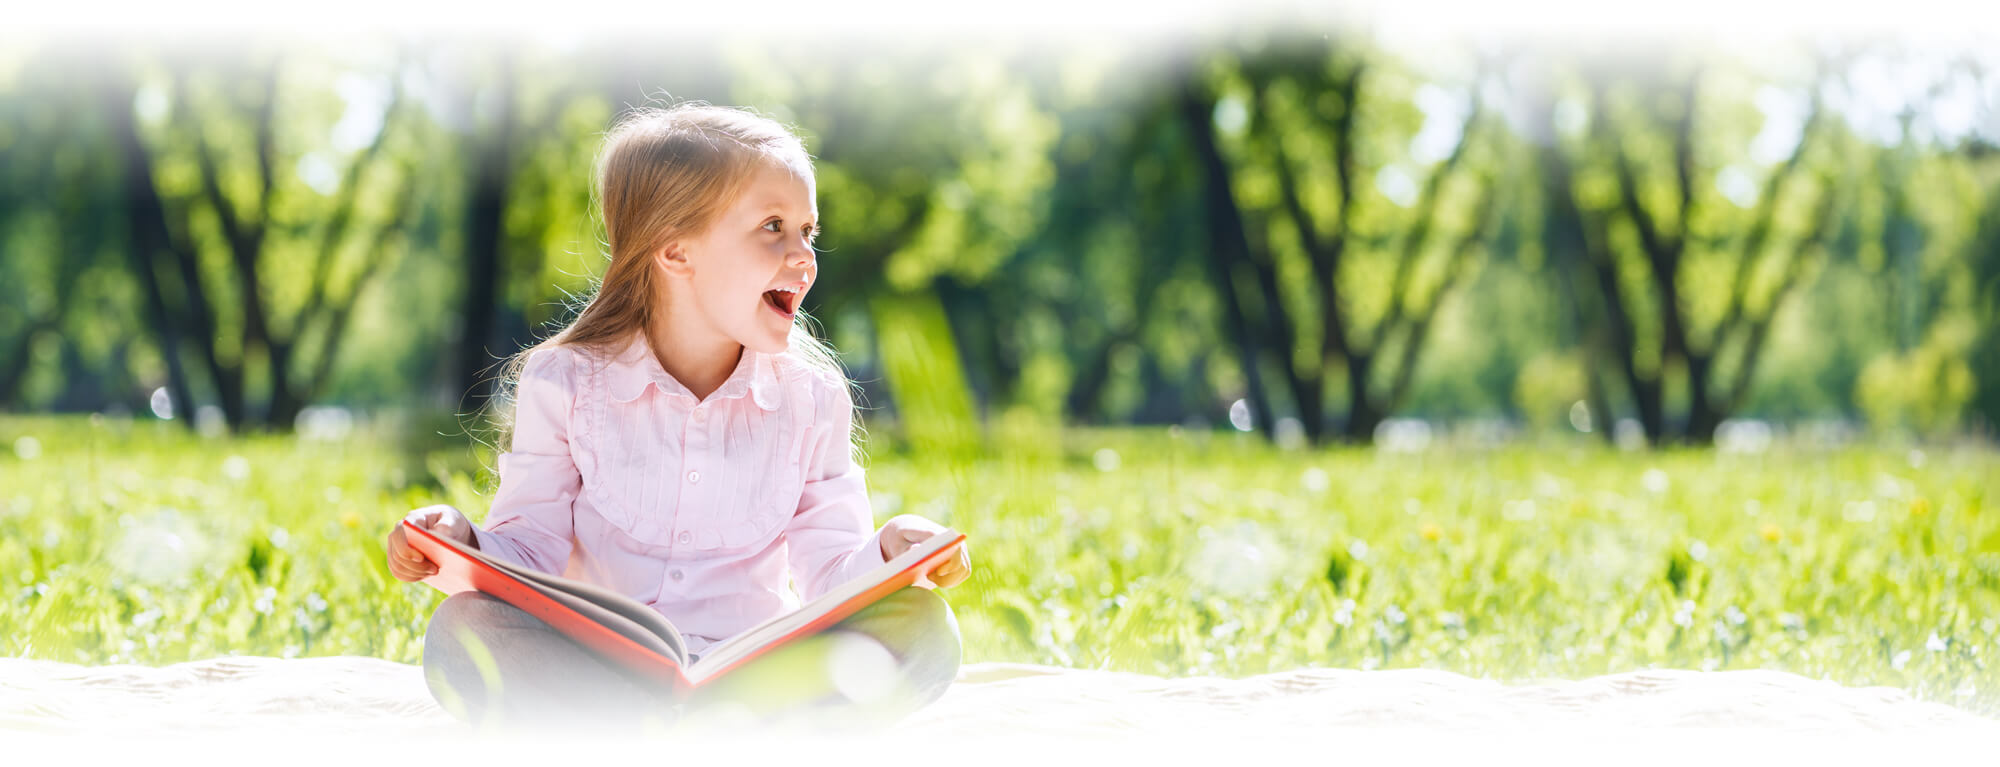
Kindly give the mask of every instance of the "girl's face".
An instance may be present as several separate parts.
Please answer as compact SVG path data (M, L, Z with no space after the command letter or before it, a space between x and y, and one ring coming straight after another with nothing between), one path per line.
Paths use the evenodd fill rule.
M773 163L759 163L754 175L738 199L725 209L705 233L682 242L687 265L683 274L692 288L691 304L713 329L746 347L775 355L786 350L795 313L816 277L816 257L811 243L817 235L817 213L812 181Z

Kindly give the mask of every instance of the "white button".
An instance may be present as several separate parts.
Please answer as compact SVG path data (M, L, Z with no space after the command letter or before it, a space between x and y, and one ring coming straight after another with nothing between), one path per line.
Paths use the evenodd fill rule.
M678 541L683 544L691 543L692 535L688 532L684 531L678 534Z
M690 483L698 483L700 478L698 471L691 471L687 473L687 478Z
M680 581L683 579L683 575L682 571L678 569L675 569L670 572L670 577L675 581Z
M704 418L708 410L701 408L694 409L693 417L698 420Z

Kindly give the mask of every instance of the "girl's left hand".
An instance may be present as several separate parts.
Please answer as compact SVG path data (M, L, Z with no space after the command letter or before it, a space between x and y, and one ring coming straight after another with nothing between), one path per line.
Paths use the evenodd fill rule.
M914 515L899 515L888 520L883 526L881 537L881 548L885 561L892 559L918 544L943 531L944 527L923 517ZM965 580L970 572L969 540L959 546L956 557L940 564L927 576L939 588L948 588Z

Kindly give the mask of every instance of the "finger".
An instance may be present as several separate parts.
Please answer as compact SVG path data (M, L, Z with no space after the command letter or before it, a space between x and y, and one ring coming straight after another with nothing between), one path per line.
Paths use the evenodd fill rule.
M426 556L419 551L412 547L405 546L400 549L397 557L408 566L412 567L426 563L428 560Z
M403 569L396 573L396 577L400 580L407 582L412 582L420 580L428 576L428 573L415 570Z
M396 574L397 579L404 582L417 582L429 577L435 573L409 572Z
M423 562L425 558L423 554L412 546L405 540L399 540L392 549L399 558L411 562Z
M401 566L393 568L400 579L407 581L417 581L434 574L438 571L435 566L424 565L422 566Z
M964 581L966 576L964 571L955 569L951 572L935 580L942 586L950 587Z
M426 530L435 530L453 516L450 512L454 510L451 506L441 505L427 506L420 510L422 514L419 526Z
M390 533L386 546L387 552L391 560L408 560L414 558L415 551L406 541L399 526Z
M413 572L423 565L421 560L412 560L405 557L393 556L389 558L389 565L391 569L406 572Z

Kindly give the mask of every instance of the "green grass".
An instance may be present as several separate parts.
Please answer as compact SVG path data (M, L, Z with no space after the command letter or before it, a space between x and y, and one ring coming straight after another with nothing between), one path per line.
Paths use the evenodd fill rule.
M961 620L967 662L1018 661L1163 674L1247 675L1305 666L1364 668L1430 667L1497 679L1574 678L1638 668L1778 669L1853 685L1887 685L1993 716L2000 708L2000 516L1982 506L2000 492L2000 456L1989 450L1935 448L1920 460L1906 449L1808 450L1789 446L1750 456L1693 451L1630 455L1586 445L1391 453L1360 450L1282 452L1245 435L1161 430L1015 431L1003 435L999 458L928 460L877 450L868 475L878 517L917 512L965 531L973 543L975 576L947 594ZM400 440L387 427L335 443L283 438L201 439L156 421L15 417L0 420L0 648L0 654L83 663L167 663L234 653L278 656L363 655L418 662L424 622L441 595L388 576L380 545L390 525L411 507L445 501L483 518L481 459L465 439Z

